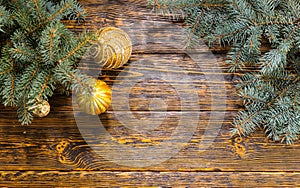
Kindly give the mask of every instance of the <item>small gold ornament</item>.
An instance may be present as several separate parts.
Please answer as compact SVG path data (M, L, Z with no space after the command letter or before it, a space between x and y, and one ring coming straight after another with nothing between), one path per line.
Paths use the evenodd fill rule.
M38 117L44 117L48 115L50 111L50 103L49 105L48 101L44 100L42 102L30 108L29 110L31 110L34 115Z
M90 50L90 55L94 58L95 62L103 66L103 68L108 69L113 69L118 68L124 65L129 59L131 55L132 51L132 43L127 33L122 30L118 28L112 27L106 27L99 30L99 37L97 41L92 47Z
M111 103L112 97L112 93L111 89L105 82L100 80L96 80L94 84L90 93L85 95L81 94L77 94L77 101L80 108L87 113L93 115L100 114L106 111L107 109Z

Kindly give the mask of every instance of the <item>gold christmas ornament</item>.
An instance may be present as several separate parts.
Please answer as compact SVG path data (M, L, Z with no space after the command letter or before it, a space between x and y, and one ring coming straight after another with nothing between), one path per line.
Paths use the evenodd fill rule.
M106 111L109 106L111 103L112 97L112 93L111 89L105 82L97 79L92 87L92 91L90 93L83 95L85 94L77 94L77 102L80 108L85 112L92 115L100 114Z
M48 115L50 111L50 103L49 105L48 101L44 100L42 102L30 108L29 110L31 110L34 115L38 117L44 117Z
M122 30L118 28L112 27L106 27L99 30L99 37L97 41L92 47L90 50L90 54L94 59L96 63L100 64L103 68L108 69L113 69L118 68L122 66L126 63L127 63L131 55L132 51L132 43L127 33Z

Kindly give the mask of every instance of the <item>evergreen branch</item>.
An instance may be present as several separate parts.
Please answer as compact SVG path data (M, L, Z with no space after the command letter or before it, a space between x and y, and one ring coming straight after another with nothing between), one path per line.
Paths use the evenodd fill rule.
M244 16L246 16L244 17L248 19L246 20L249 20L254 26L256 22L252 19L249 18L247 14L245 14L245 12L238 7L240 6L238 6L236 1L232 1L232 4L238 12ZM252 3L245 1L251 6L249 7L253 6L253 3ZM253 15L252 16L253 18Z
M30 0L35 4L36 11L38 14L41 21L43 18L41 11L38 4L37 0Z
M259 76L261 77L259 78L264 80L264 82L277 80L278 81L282 81L287 82L291 80L291 78L287 76L285 77L280 78L280 77L273 75L268 75L266 76ZM295 76L297 75L295 74L291 74L290 72L290 76L296 77Z
M8 25L10 24L10 19L9 19L11 15L10 16L10 12L9 12L5 9L6 8L0 5L0 32L6 32L1 28L4 28Z
M286 93L293 85L298 84L296 83L300 81L300 76L297 77L293 80L291 84L290 84L285 88L275 97L269 102L267 103L267 107L268 106L272 105L275 101Z
M290 107L278 113L271 117L269 118L272 119L278 119L278 117L279 117L287 112L292 108Z
M296 107L297 103L297 97L299 92L300 91L296 89L295 96L294 94L293 102L292 106L295 107Z
M224 4L212 3L207 3L203 2L197 3L187 4L189 5L184 4L184 2L183 1L180 5L176 5L176 9L179 10L181 10L185 8L197 7L201 6L202 7L209 7L207 8L214 7L224 7ZM153 0L152 6L156 8L157 9L169 9L169 6L171 6L172 3L175 3L173 2L171 2L168 4L166 1L165 4L159 3L159 1L157 0ZM174 7L171 8L174 10Z
M52 62L53 50L54 45L53 44L53 39L55 35L53 31L50 30L49 46L49 56L50 62Z
M44 83L43 84L37 97L37 101L40 102L41 102L41 99L42 95L47 87L49 86L47 85L52 75L53 74L48 74L46 78Z
M203 9L202 8L201 14L199 14L196 20L196 21L193 26L191 30L187 40L187 44L189 44L193 37L195 31L198 26L201 19L204 13Z
M7 73L12 71L13 69L14 68L10 68L10 69L0 72L0 75L7 74Z
M21 54L25 56L31 56L32 54L25 51L19 48L14 48L13 51L17 54Z
M296 19L291 22L291 23L298 24L300 23L300 16L298 14L297 18L294 18Z
M57 17L62 15L60 14L64 14L62 13L73 6L69 3L66 3L65 6L62 7L53 14L48 18L47 19L42 21L35 27L29 31L27 32L27 36L28 36L36 31L47 24L48 23L56 18Z
M208 1L210 2L208 2L205 0L197 2L193 0L152 0L154 1L149 1L149 5L153 6L153 10L156 10L156 12L160 11L161 14L166 15L167 12L167 15L173 14L173 19L177 17L174 14L181 14L183 19L184 18L189 15L190 10L189 9L209 9L215 9L226 6L226 4L222 4L221 1L215 2Z
M256 22L255 21L254 26L268 26L272 25L270 26L277 25L282 26L286 25L284 26L289 25L296 25L300 24L300 18L296 18L295 20L291 21L266 21Z
M39 69L40 68L38 64L30 77L25 85L24 90L25 91L28 89L31 82L35 76L36 76Z
M59 64L55 67L55 71L56 70L54 75L56 78L57 79L61 79L61 83L63 86L64 84L66 88L70 89L72 88L66 86L72 86L72 83L76 83L81 86L79 87L84 87L84 84L79 80L80 76L75 76L76 72L79 72L79 70L70 71L72 65L68 64L66 63L68 62L64 62L60 64Z
M245 26L243 27L231 32L219 35L216 35L215 38L217 39L221 39L225 37L234 35L242 31L248 30L250 27L251 26Z
M46 21L45 21L40 24L44 24L47 23L51 21L62 14L64 14L62 13L73 6L69 3L66 3L66 5L60 9L55 13L49 17Z
M277 141L281 138L286 144L290 144L300 136L299 95L299 77L300 68L299 64L300 24L300 2L291 0L287 1L275 0L227 0L223 1L207 0L185 0L181 1L171 0L158 1L164 7L153 7L163 9L173 9L177 12L181 7L183 12L189 17L186 22L190 32L187 37L189 43L191 40L191 36L202 37L209 43L213 42L227 45L231 48L224 61L233 65L229 70L236 70L232 67L243 67L251 63L257 69L251 70L253 73L243 75L240 82L237 86L239 92L239 96L243 99L245 109L240 111L234 119L232 125L234 126L233 133L246 136L253 132L259 127L263 127L267 137ZM270 45L270 50L267 52L261 50L261 44L266 38ZM219 7L205 7L204 3L216 3L223 5ZM156 0L149 0L151 3ZM198 4L195 8L193 4Z
M286 41L292 40L291 39L294 33L298 30L300 25L296 25L296 27L291 31L289 35L285 40ZM298 24L299 24L299 23L298 22Z
M268 61L263 62L261 66L261 72L266 74L267 73L272 72L273 68L274 67L279 65L282 60L283 62L283 57L285 57L285 54L280 53L280 49L277 49L273 50L269 51L271 52L266 53L265 58Z
M32 116L28 110L25 97L24 95L22 98L22 108L21 106L18 110L19 121L20 120L22 125L26 125L30 124L32 120Z
M245 100L250 99L248 100L256 101L262 103L262 104L266 102L267 101L265 101L261 99L259 99L255 97L250 96L250 95L245 94L241 96L243 97L242 98Z
M202 7L206 7L211 8L212 7L217 8L226 6L223 4L214 4L210 3L212 4L206 3L202 3L201 5ZM197 6L197 4L194 4L194 6Z
M228 36L232 36L242 31L248 30L251 26L255 26L257 27L271 25L297 25L297 27L292 31L296 31L299 27L300 21L299 19L298 22L274 22L276 23L272 22L266 22L256 23L252 25L248 25L231 32L222 34L220 35L216 35L215 38L220 39L221 39Z
M2 98L4 106L14 106L16 104L15 101L15 75L13 74L8 74L10 75L6 75L4 85L1 86L1 90L0 95Z
M78 53L79 49L80 50L89 43L93 41L92 39L95 37L92 35L89 36L85 37L86 38L82 41L76 46L71 50L64 56L57 61L59 63L61 63L65 61L65 60Z
M260 113L264 111L264 109L257 111L249 116L248 116L246 120L243 121L238 124L234 124L235 127L238 132L239 136L247 134L245 130L244 125L245 125L252 122L252 119L258 115Z
M238 48L240 49L236 51L235 50L234 57L234 61L232 62L226 61L226 62L231 64L231 67L229 68L229 72L236 72L234 71L238 68L237 67L241 70L244 69L240 66L241 64L240 57L242 56L243 46L245 45L246 41L246 39ZM228 57L232 60L233 57ZM228 56L230 55L229 53Z
M258 74L254 75L253 74L254 79L247 80L243 80L243 78L241 84L238 85L239 90L240 89L243 88L247 86L252 86L250 85L256 84L254 83L260 80L262 76Z
M14 98L12 96L14 95L15 85L15 76L12 72L11 77L11 81L10 96L10 100L11 98L9 106L13 106L14 102Z
M33 116L32 110L36 103L44 100L53 95L53 91L59 86L63 86L61 90L67 90L73 87L78 88L85 92L89 92L91 86L87 84L91 78L76 72L76 61L85 53L88 48L87 44L95 39L100 34L90 34L84 33L78 37L61 23L61 19L82 19L84 12L80 5L74 0L65 0L52 2L48 1L40 0L20 1L22 0L6 1L0 5L0 32L1 38L0 45L0 100L5 106L9 105L16 106L19 120L24 126L32 122ZM65 74L61 71L65 69ZM72 75L70 78L66 74ZM58 67L62 65L66 67Z
M215 24L215 22L217 18L217 12L216 14L215 12L214 17L211 23L211 28L213 28Z
M79 70L75 71L75 73L70 73L64 69L60 68L58 69L63 72L60 73L63 73L64 77L65 78L69 78L68 83L69 81L69 84L74 86L76 86L74 87L79 86L79 89L72 88L76 91L76 90L80 90L81 93L84 90L89 92L90 90L90 85L85 82L84 81L84 80L89 77L80 74Z

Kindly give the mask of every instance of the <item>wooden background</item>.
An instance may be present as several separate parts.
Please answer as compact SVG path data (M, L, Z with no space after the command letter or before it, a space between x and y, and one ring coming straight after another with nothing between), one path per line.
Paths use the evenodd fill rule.
M78 33L86 29L98 29L105 26L115 26L124 29L133 40L133 54L128 64L119 70L102 72L101 78L114 88L116 98L115 103L123 103L99 116L104 127L111 136L111 142L103 143L97 142L98 136L90 135L96 141L87 144L77 126L73 111L72 97L56 95L50 99L51 113L45 118L36 118L31 126L20 126L14 109L0 107L0 187L53 187L57 186L70 187L158 187L247 186L292 186L300 186L300 143L289 146L269 141L259 132L246 139L229 137L230 124L236 112L242 107L234 87L236 76L226 73L226 66L222 60L227 49L213 48L215 55L202 59L198 64L177 46L167 42L179 40L186 35L182 32L184 25L179 21L175 21L165 17L155 15L143 0L88 0L82 1L89 15L86 22L82 25L66 21L66 26ZM191 120L182 124L196 125L195 129L182 130L183 136L193 133L191 138L186 141L178 139L174 145L181 147L180 151L171 152L169 159L160 161L154 150L152 159L147 149L166 142L179 125L181 117L187 117ZM177 88L190 95L195 94L198 100L188 101L189 107L184 107ZM133 160L134 156L125 148L141 149L139 155L148 159L143 165L144 158ZM134 118L127 121L120 121L120 117L127 117L129 113ZM136 77L152 78L141 82L135 82ZM115 161L106 156L119 156ZM151 123L160 125L151 129ZM94 150L98 146L107 150ZM208 148L204 145L212 141ZM135 83L128 91L131 82ZM150 124L144 126L147 119ZM172 81L164 82L171 77ZM188 91L192 87L195 91Z

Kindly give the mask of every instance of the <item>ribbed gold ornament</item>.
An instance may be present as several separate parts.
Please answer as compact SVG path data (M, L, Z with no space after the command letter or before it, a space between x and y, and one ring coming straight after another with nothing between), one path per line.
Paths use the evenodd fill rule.
M101 65L103 68L108 69L113 69L118 68L122 66L126 63L127 63L131 55L132 51L132 43L127 33L122 30L118 28L112 27L106 27L99 30L99 37L97 41L92 47L90 51L90 55L94 58L95 62Z
M85 112L92 115L100 114L106 111L109 106L111 103L112 97L112 93L111 89L105 82L97 79L92 87L92 91L88 94L84 94L86 95L80 94L80 93L76 95L77 99L77 102L80 108Z

